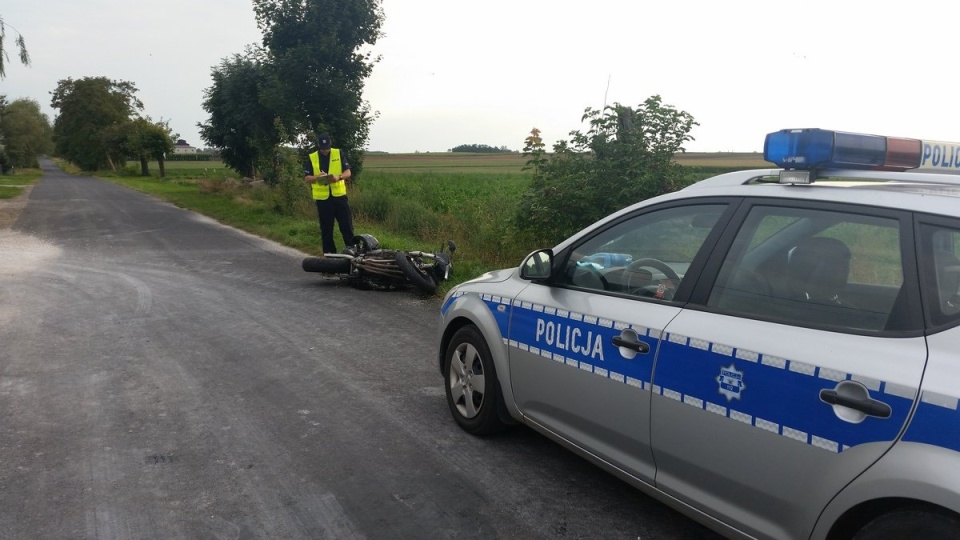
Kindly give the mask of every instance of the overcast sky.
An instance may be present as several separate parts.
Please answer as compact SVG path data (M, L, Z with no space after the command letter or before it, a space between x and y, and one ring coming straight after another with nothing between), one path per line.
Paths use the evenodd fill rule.
M658 93L665 103L690 113L698 123L687 151L761 151L764 134L784 128L810 127L948 141L960 140L955 37L960 8L958 0L917 0L906 3L851 0L743 1L698 0L654 2L643 0L383 0L385 36L373 48L382 58L365 84L365 98L379 115L372 125L368 149L392 152L443 151L462 144L484 144L520 150L531 128L538 127L548 145L586 127L579 122L585 108L617 102L633 106ZM190 145L205 146L195 125L208 119L200 104L214 66L261 39L249 0L3 0L0 13L7 25L7 77L0 81L0 92L10 100L24 97L36 100L53 121L56 111L50 107L50 93L61 79L103 76L135 83L146 115L167 121ZM18 64L13 41L18 33L24 35L33 64L28 68Z

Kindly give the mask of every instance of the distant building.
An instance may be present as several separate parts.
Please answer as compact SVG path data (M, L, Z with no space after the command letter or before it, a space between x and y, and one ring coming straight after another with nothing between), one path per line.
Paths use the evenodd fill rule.
M183 139L178 139L174 146L174 154L198 153L198 149L190 145Z

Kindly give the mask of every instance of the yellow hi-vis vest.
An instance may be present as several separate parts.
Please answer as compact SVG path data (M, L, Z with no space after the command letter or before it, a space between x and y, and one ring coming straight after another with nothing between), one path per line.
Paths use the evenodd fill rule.
M314 200L327 200L330 196L337 197L346 196L346 185L344 179L325 185L319 181L312 184L312 195ZM336 176L343 174L340 149L331 149L328 174ZM319 152L315 151L309 155L312 164L314 176L319 176L321 169Z

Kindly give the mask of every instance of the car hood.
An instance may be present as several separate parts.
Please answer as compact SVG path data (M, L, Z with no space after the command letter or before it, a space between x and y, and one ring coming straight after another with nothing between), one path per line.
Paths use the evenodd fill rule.
M464 282L463 285L481 283L493 283L505 281L515 274L518 268L510 268L508 269L504 269L487 272L471 280Z

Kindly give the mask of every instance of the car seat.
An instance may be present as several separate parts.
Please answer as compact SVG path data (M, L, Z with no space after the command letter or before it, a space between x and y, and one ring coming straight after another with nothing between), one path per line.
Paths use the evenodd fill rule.
M938 295L940 302L940 309L943 314L949 316L960 313L960 259L948 251L939 250L934 253L935 270L936 274Z
M851 253L848 247L841 240L825 237L810 237L801 241L790 253L786 270L788 294L794 299L823 304L844 305L841 295L844 290L849 276Z

